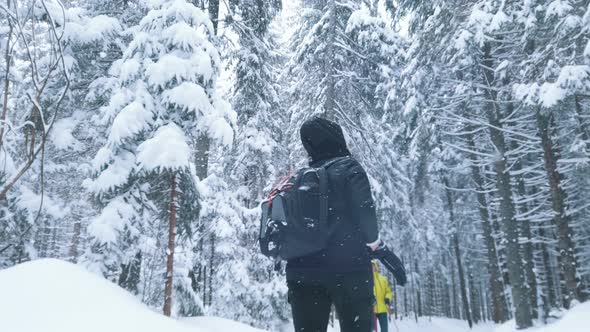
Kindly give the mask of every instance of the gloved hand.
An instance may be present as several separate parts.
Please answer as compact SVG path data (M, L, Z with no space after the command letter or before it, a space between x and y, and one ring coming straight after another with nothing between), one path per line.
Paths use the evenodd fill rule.
M382 242L376 249L370 253L372 259L379 259L384 266L393 274L399 286L403 286L406 284L407 280L405 269L401 260Z
M391 303L391 302L389 298L385 298L385 301L384 299L385 304L389 306Z

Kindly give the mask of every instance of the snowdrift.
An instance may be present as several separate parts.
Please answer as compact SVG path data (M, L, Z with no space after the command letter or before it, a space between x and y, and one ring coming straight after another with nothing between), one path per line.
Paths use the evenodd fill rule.
M55 259L44 259L25 263L0 271L0 331L5 332L161 332L213 332L224 331L247 332L261 332L250 327L220 319L209 318L202 321L202 329L199 319L191 321L189 324L168 318L151 310L129 293L115 285L85 270L79 266Z
M0 271L0 331L6 332L190 332L265 332L230 320L213 317L188 318L180 321L168 318L148 308L128 292L74 264L52 259L44 259L25 263ZM392 323L389 332L516 332L513 321L500 326L488 324L479 325L470 331L465 321L440 318L421 318L417 325L412 318L397 322L397 329ZM590 332L590 303L578 305L564 314L563 318L549 325L532 328L524 331L531 332ZM290 323L284 330L293 331ZM329 332L339 331L337 327Z
M590 332L590 303L580 304L565 313L561 319L547 325L543 325L524 330L516 330L514 320L501 325L495 325L491 323L485 323L479 324L470 329L466 321L436 317L421 317L417 323L413 318L401 320L403 321L390 322L390 330L387 332ZM337 321L334 328L330 327L328 332L339 332ZM287 331L292 332L292 327Z
M590 331L590 302L585 303L576 305L576 306L565 313L562 318L554 322L525 330L519 330L519 332L523 331L530 332L586 332ZM493 332L516 332L514 320L495 329Z

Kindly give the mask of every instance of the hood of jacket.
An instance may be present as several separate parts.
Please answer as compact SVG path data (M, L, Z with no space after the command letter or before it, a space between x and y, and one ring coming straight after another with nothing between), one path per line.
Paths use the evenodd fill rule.
M318 117L314 117L311 119L306 121L302 126L300 132L302 143L304 147L311 159L311 163L338 157L350 156L350 153L346 144L342 129L339 125L331 121Z

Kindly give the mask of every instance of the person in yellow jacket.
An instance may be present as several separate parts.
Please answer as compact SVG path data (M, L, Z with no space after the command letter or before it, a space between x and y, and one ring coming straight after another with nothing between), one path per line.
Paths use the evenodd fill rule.
M388 332L388 322L389 306L391 305L393 294L388 282L385 276L379 273L379 269L376 261L374 259L372 262L374 282L374 291L376 303L374 308L376 316L376 318L379 322L381 332ZM373 326L373 330L377 331L376 330L376 326ZM375 320L373 320L373 325L375 325Z

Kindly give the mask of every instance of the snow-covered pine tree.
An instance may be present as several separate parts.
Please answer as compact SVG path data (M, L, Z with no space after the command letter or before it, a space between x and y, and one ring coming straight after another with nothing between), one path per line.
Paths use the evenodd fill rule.
M236 142L227 156L212 150L209 167L210 175L202 182L210 188L201 218L204 225L212 225L207 231L215 236L215 257L211 265L215 270L210 286L216 291L211 293L206 313L244 321L256 326L274 329L288 319L286 309L286 291L282 275L273 271L273 262L260 254L257 248L260 212L258 207L264 193L273 183L286 164L285 147L279 143L282 139L281 128L286 118L279 100L276 67L281 59L275 48L274 36L270 30L270 23L280 9L280 0L276 3L257 1L232 1L231 16L224 20L230 23L229 28L237 34L239 46L230 53L235 82L231 94L232 107L237 113L238 124ZM234 303L229 309L227 303Z
M199 202L192 157L193 143L198 135L206 135L225 144L231 143L233 132L230 125L233 121L231 113L216 91L216 81L220 62L218 52L210 41L213 35L213 27L207 14L184 0L175 0L162 3L149 11L136 28L133 39L123 54L123 58L113 65L111 72L117 83L108 105L101 109L102 119L107 129L107 141L94 158L93 166L97 174L85 184L103 207L100 214L89 227L92 244L85 257L87 265L114 281L121 278L126 267L130 264L137 265L126 269L140 269L137 280L125 284L131 289L139 290L143 298L152 300L149 305L160 306L164 299L164 285L147 285L160 278L146 280L143 267L147 264L154 264L163 279L166 273L166 313L170 313L172 280L177 280L187 298L174 298L178 302L197 304L187 275L177 275L172 271L174 248L183 245L193 234ZM163 255L167 255L167 268L164 274ZM162 226L176 222L176 229L171 225L162 231ZM161 295L145 294L146 290ZM191 250L181 250L186 256ZM150 258L140 259L149 254Z

